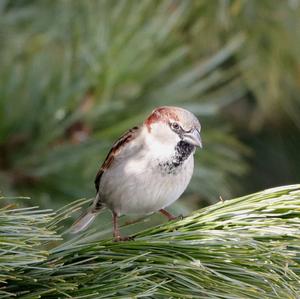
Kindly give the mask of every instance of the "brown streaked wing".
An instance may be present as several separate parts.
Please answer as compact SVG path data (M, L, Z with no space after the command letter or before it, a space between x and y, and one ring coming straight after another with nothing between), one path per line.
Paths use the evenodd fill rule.
M139 129L139 127L133 127L133 128L129 130L120 137L113 145L106 158L98 172L95 179L95 185L97 193L99 191L100 181L103 174L110 166L113 162L116 156L125 145L135 137L137 132Z

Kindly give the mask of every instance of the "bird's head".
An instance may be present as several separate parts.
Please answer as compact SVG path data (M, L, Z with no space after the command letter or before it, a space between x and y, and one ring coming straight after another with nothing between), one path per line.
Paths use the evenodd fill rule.
M156 108L146 120L144 124L147 128L148 132L152 135L155 140L161 143L165 143L169 145L176 145L178 142L183 141L194 146L201 147L202 149L202 143L200 134L201 126L198 119L190 112L182 108L176 107L166 106Z

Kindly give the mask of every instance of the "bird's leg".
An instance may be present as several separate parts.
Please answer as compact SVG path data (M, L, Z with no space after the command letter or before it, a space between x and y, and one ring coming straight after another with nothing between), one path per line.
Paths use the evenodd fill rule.
M182 219L183 217L184 216L180 215L177 217L173 215L164 209L160 209L159 212L168 218L169 221L177 219Z
M114 241L117 242L122 241L126 241L133 240L133 237L127 236L129 237L123 237L120 235L120 231L118 223L118 217L117 213L113 212L113 233Z
M116 213L114 211L113 213L113 234L114 240L118 240L120 237L120 232L118 222L118 217Z

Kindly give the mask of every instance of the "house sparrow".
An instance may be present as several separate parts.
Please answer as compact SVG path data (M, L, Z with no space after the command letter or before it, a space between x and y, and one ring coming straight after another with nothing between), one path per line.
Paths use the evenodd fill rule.
M86 228L103 208L107 207L112 211L113 219L113 235L115 241L128 240L128 237L121 237L117 219L121 215L145 215L159 211L170 220L177 218L164 209L177 200L184 191L189 183L193 173L194 163L193 157L196 147L202 147L200 133L201 127L197 118L190 112L182 108L163 106L155 109L141 126L132 128L119 138L113 145L96 176L95 183L97 194L93 202L86 212L72 225L71 232L76 233Z

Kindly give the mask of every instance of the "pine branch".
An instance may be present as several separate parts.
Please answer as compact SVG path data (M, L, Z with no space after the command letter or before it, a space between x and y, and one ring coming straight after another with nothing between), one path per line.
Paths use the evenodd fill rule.
M216 204L198 211L182 220L168 223L142 231L136 235L135 241L116 243L106 240L87 242L92 237L88 232L78 237L57 244L59 236L54 233L54 226L59 227L64 219L87 200L81 200L60 211L56 216L46 211L4 208L0 212L1 241L6 242L6 249L2 254L0 261L2 285L0 298L9 297L11 293L21 298L126 298L130 297L171 298L298 298L300 289L299 245L300 231L300 184L290 186L280 187ZM6 257L10 257L11 262L8 269ZM49 241L56 242L50 248Z

